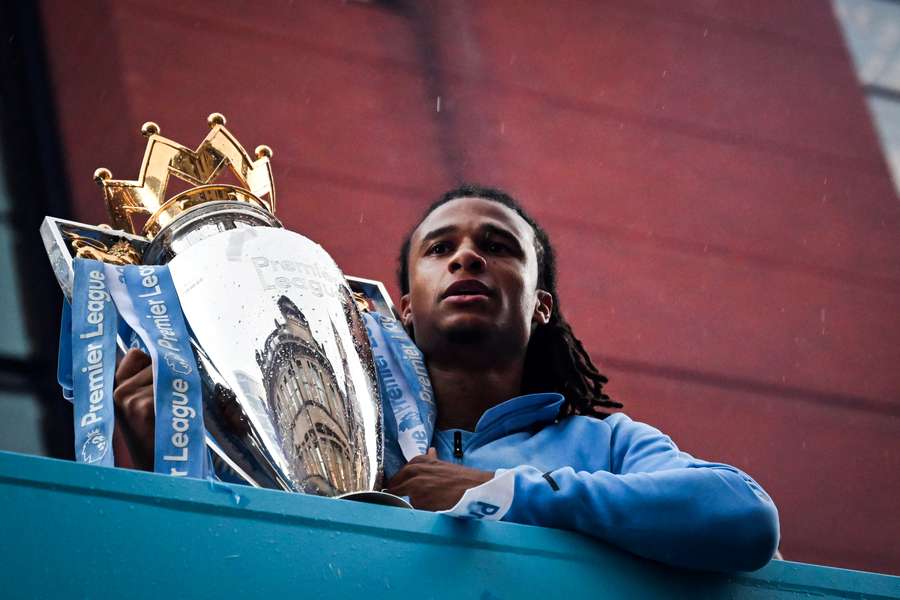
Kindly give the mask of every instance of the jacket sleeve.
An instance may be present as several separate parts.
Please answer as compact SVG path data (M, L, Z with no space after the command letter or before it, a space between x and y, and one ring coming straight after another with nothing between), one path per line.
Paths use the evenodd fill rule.
M515 467L515 489L512 504L503 520L521 523L575 530L601 539L644 557L680 567L722 571L755 570L765 565L775 553L779 537L778 513L772 500L752 478L734 467L699 460L679 451L671 439L652 427L632 421L624 415L607 418L611 429L609 469L590 472L563 467L545 474L531 466Z

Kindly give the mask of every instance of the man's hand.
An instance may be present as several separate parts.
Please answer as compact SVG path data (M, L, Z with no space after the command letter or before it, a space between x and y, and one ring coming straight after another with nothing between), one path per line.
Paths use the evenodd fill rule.
M153 452L154 442L155 416L153 388L153 375L150 357L139 350L131 349L122 359L115 374L114 402L115 402L117 430L122 433L135 467L144 470L152 471L154 460Z
M427 454L414 457L388 482L387 492L399 496L409 496L411 504L418 509L434 511L452 508L467 490L493 479L493 473L438 460L435 448L430 448Z

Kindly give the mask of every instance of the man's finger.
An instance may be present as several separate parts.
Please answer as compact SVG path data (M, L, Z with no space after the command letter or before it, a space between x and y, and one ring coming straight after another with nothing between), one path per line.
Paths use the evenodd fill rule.
M439 467L441 462L437 460L428 460L424 454L416 457L399 470L388 483L389 486L394 486L402 484L415 477L432 473L434 469Z
M151 366L147 366L125 380L120 379L118 384L114 390L114 401L120 402L126 397L139 390L143 387L152 387L153 383L153 374Z
M398 485L401 485L416 474L417 469L411 468L410 463L402 467L387 483L387 487L394 487Z
M406 486L408 478L402 480L399 478L400 472L399 472L385 484L385 491L397 495L401 495L396 493L398 491L402 489Z
M396 485L392 483L384 490L387 492L396 496L409 496L406 492L407 485L404 483Z
M147 366L142 369L124 381L121 385L126 385L131 388L136 388L146 386L152 386L153 382L153 370L151 366Z
M439 461L435 447L430 447L426 454L422 454L415 456L409 460L408 464L412 464L431 463Z
M124 356L119 364L115 374L115 381L122 382L131 377L152 363L149 356L137 349L130 349Z

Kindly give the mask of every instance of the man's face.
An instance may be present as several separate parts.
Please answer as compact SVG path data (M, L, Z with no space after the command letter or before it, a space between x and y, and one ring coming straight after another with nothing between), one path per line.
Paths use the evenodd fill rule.
M401 315L406 326L412 325L418 346L426 353L447 343L491 343L489 347L524 352L534 325L548 322L552 306L552 297L548 292L537 289L538 268L532 228L517 213L501 204L480 198L466 197L451 201L435 209L418 227L411 238L409 261L410 292L401 298Z

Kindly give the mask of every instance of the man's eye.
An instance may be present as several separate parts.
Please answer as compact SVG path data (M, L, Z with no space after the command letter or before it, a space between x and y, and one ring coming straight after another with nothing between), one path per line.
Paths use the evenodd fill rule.
M446 253L451 248L447 242L437 242L429 247L426 252L426 254L431 255L440 255Z
M508 246L502 243L494 241L487 241L485 244L485 248L492 253L505 253L509 251Z

